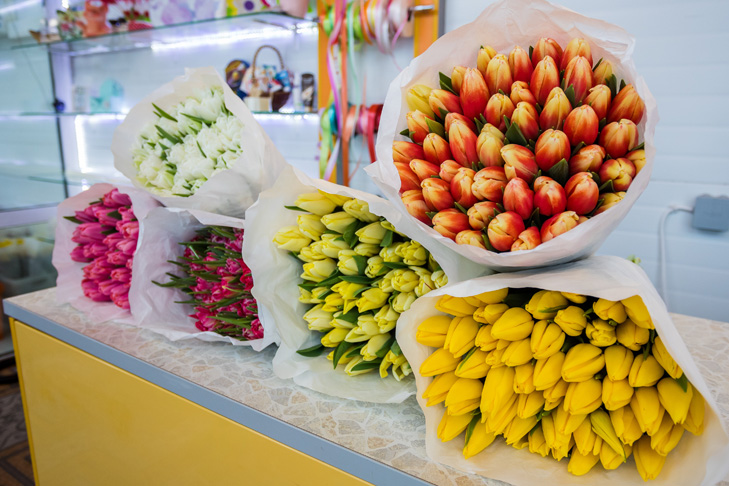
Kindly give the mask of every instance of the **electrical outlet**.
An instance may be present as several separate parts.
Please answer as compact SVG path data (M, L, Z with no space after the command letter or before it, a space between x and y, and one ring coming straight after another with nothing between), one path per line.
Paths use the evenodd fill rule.
M702 195L697 198L695 204L693 213L692 226L697 229L704 230L721 232L729 230L729 197L725 196L716 196Z

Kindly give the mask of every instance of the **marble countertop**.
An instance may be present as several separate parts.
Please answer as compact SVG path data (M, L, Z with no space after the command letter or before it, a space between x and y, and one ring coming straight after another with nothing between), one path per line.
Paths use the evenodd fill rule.
M414 396L400 404L373 404L330 397L298 386L291 381L277 378L270 367L275 349L272 345L259 354L246 347L192 340L172 342L150 331L115 323L93 324L81 313L66 305L57 305L54 288L7 299L13 304L226 397L375 460L436 485L452 486L501 485L505 483L458 471L431 461L425 453L425 420ZM725 423L729 423L729 324L698 318L672 314L675 324L697 362L718 404ZM719 484L729 486L729 480Z

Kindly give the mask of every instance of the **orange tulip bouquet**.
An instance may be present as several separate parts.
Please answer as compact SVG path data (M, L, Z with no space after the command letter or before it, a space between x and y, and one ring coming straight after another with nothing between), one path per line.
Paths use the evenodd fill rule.
M622 30L597 21L584 21L584 31L564 28L574 14L541 2L521 1L530 7L511 9L514 4L491 6L477 21L444 36L395 80L390 88L383 115L384 131L378 141L378 164L370 172L389 198L403 201L398 206L428 227L439 241L478 262L499 270L559 263L591 254L616 226L648 182L652 165L652 136L657 117L652 98L629 58L633 39ZM510 22L529 23L526 11L535 6L559 13L538 29L505 29ZM455 245L474 247L466 250Z

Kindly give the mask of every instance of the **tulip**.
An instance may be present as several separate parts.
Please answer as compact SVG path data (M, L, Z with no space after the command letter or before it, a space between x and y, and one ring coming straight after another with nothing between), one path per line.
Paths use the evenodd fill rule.
M432 90L430 87L422 84L418 84L409 89L406 95L406 100L410 111L414 111L419 110L427 116L433 118L434 114L428 103L428 99L429 95Z
M461 66L455 66L452 71L451 76L451 86L456 94L460 94L461 88L463 81L465 75L468 68Z
M475 341L475 346L479 347L482 351L487 352L496 349L499 340L493 337L491 333L492 325L487 325L479 328ZM474 317L475 320L475 314Z
M378 221L369 224L359 229L355 233L361 243L372 244L379 245L388 230Z
M534 153L527 148L516 144L511 144L503 147L500 152L504 162L504 171L508 179L512 179L516 177L523 179L529 184L534 180L539 169L537 165Z
M432 219L433 227L437 232L446 237L454 240L457 234L470 228L467 215L454 208L450 208L439 211Z
M507 428L512 421L516 418L517 402L517 396L512 394L507 404L499 409L497 409L487 417L482 415L482 421L485 422L486 430L490 431L496 434L505 434Z
M535 189L534 200L534 205L543 216L550 216L564 212L566 205L566 197L564 189L561 185L552 179L546 176L540 176L535 181L534 185Z
M566 211L553 216L543 223L541 230L542 243L544 243L574 228L578 224L579 216L573 211Z
M507 211L511 211L515 212L524 220L528 219L533 211L534 199L534 192L530 189L528 184L523 180L519 178L512 178L507 184L504 190L503 203L504 207Z
M600 168L599 175L602 181L606 182L612 179L613 189L619 191L625 191L629 188L636 173L635 167L629 159L620 157L620 158L607 160Z
M515 379L513 388L515 393L528 395L535 392L536 390L533 383L533 378L534 366L530 361L515 367ZM529 361L532 357L531 352L529 349ZM528 337L525 341L529 341ZM513 343L521 343L517 341Z
M573 415L588 414L599 408L602 404L602 384L599 380L593 379L588 380L569 384L563 404L566 411Z
M638 150L634 150L626 154L625 158L631 161L635 167L637 175L642 170L646 163L645 151L643 148Z
M534 371L533 380L536 390L546 390L557 384L561 378L561 372L565 359L565 354L560 351L552 355L547 358L537 359Z
M497 203L488 201L481 201L483 202L478 202L468 209L467 215L469 224L472 229L480 231L487 227L488 224L500 210Z
M613 421L612 412L610 415L601 409L598 409L590 414L589 418L592 428L596 435L602 439L604 444L606 444L624 459L627 457L623 445L619 439L620 435Z
M322 224L326 229L339 233L344 233L348 226L358 220L346 212L341 211L321 216L320 220Z
M529 140L535 139L539 133L539 115L534 105L524 102L519 102L516 106L512 114L511 123L516 124L526 139Z
M590 46L584 39L578 38L573 38L568 43L564 50L560 65L560 70L565 70L571 61L575 58L581 56L585 58L591 70L592 68L592 58Z
M607 347L615 344L616 340L615 328L611 324L604 320L600 319L595 319L588 323L584 333L589 340L590 344L600 347Z
M491 333L494 338L499 339L504 339L510 341L519 341L526 338L531 334L534 323L530 314L521 308L515 307L507 310L502 314L494 324Z
M409 165L411 169L416 175L420 181L430 178L432 176L438 176L440 169L439 165L432 163L426 161L421 159L413 159Z
M399 141L395 141L393 144L393 162L408 163L413 159L416 158L424 159L423 148L419 145L411 142Z
M559 292L542 290L535 293L530 300L525 306L526 311L533 315L535 319L551 319L556 317L559 310L566 308L568 304L567 299Z
M433 211L440 211L448 208L452 208L454 204L453 198L450 192L450 184L438 178L429 178L423 180L421 183L423 198L427 206Z
M339 235L333 234L323 234L321 241L316 243L321 244L320 252L329 258L337 258L340 251L350 249L346 242L341 239Z
M611 380L616 381L624 380L628 377L633 361L633 354L625 347L619 344L617 344L604 349L605 360L607 375Z
M622 119L619 121L615 121L610 123L603 128L600 137L600 143L605 149L607 154L614 158L621 158L638 145L638 138L639 138L637 126L630 119Z
M287 226L280 229L276 234L273 240L274 243L281 249L298 253L305 247L309 245L313 240L302 233L298 226Z
M451 125L449 132L449 139L450 149L454 160L464 167L472 168L472 164L479 161L477 150L477 137L473 131L466 125L456 120Z
M562 330L566 334L572 336L579 336L587 326L587 320L581 308L576 306L570 306L557 312L554 321Z
M624 307L622 303L600 298L593 305L593 309L595 313L600 319L607 320L613 320L619 324L624 322L627 318L627 315Z
M468 316L472 316L477 309L477 307L468 303L464 298L454 297L447 295L443 295L437 302L435 306L436 310L458 317Z
M404 192L401 197L407 211L411 215L420 221L428 225L431 225L431 220L426 214L429 210L429 209L423 197L422 191L418 189L419 190L412 190Z
M666 457L658 453L651 448L651 437L645 436L636 442L633 448L633 453L638 471L644 481L655 479L662 469L666 461Z
M437 116L442 119L445 118L446 114L452 112L462 114L461 106L459 97L448 91L441 89L435 89L431 91L428 100L430 107Z
M516 397L513 388L515 372L513 368L503 366L496 368L491 368L485 378L480 405L481 413L487 416L491 413L496 413L510 404L511 400L515 402Z
M655 434L660 426L665 410L660 402L658 392L655 387L641 387L635 389L634 395L630 402L630 406L642 431L650 435Z
M582 454L599 454L602 448L603 440L593 431L592 426L591 419L587 416L581 424L577 427L573 433L574 445L577 450Z
M400 314L393 309L390 305L383 305L374 316L381 333L389 332L394 329ZM431 337L436 340L436 335L434 331ZM445 334L443 334L443 342L444 338Z
M510 251L532 250L541 244L541 239L539 230L536 226L531 226L519 234L516 240L512 245Z
M580 215L585 215L590 213L596 206L599 196L599 189L597 184L590 174L586 172L581 172L570 177L565 186L566 199L566 207L568 211L573 211Z
M621 301L625 308L628 317L634 322L636 326L648 329L654 329L654 326L647 308L639 295L635 295L627 299Z
M687 384L687 391L683 390L676 380L667 377L658 382L657 387L660 402L670 416L673 423L678 424L683 424L688 417L693 395L695 391L691 384Z
M497 51L490 46L481 46L478 53L477 58L477 68L485 77L488 64L493 57L497 55Z
M506 129L504 117L511 118L515 108L515 105L510 98L503 94L496 92L490 97L484 111L484 115L488 123L496 127L502 132Z
M645 104L636 91L632 84L628 84L620 90L613 101L607 116L608 123L619 121L623 119L628 119L637 125L641 120L643 116L645 108Z
M414 292L400 292L391 302L391 306L395 312L402 313L408 310L417 297Z
M590 344L582 343L574 346L567 352L562 370L562 377L567 383L585 381L592 378L596 374L603 369L605 362L604 356L601 349Z
M485 449L487 447L495 440L496 436L493 432L489 432L485 424L479 421L474 426L463 450L464 459L469 459Z
M560 45L553 39L544 37L546 38L540 38L533 48L531 60L534 66L547 56L550 56L559 66L563 55L563 51Z
M542 130L554 129L561 130L567 115L573 110L570 102L561 88L558 86L553 88L547 97L542 111L539 116L539 125Z
M626 459L622 455L617 453L607 444L604 441L601 445L600 454L600 460L601 464L605 470L613 470L625 463ZM627 445L623 445L626 457L630 457L632 451L632 447Z
M471 230L464 230L457 234L454 240L457 244L474 246L485 250L487 249L484 242L483 238L483 234L481 231Z
M505 350L501 358L502 362L509 367L518 367L527 364L533 358L530 347L530 338L526 338L521 340L511 342Z
M479 379L486 376L490 368L490 366L485 363L485 359L488 353L480 349L475 349L472 353L468 353L463 361L460 362L455 372L458 377L473 379Z
M348 329L333 328L325 335L321 339L321 344L326 347L336 347L344 340L348 333Z
M559 352L563 345L565 340L565 334L558 325L545 320L540 320L535 324L531 333L531 351L535 359L542 359L547 358Z
M543 407L545 402L545 399L542 392L534 390L529 393L516 392L521 393L518 397L517 402L517 416L521 418L526 418L537 415ZM534 388L533 381L533 368L532 366L531 384L531 388ZM515 390L516 388L516 381L515 383ZM522 386L520 389L524 389Z
M420 191L420 180L414 172L410 168L409 163L403 163L395 162L395 166L401 181L400 192L402 195L406 192L416 190Z
M456 358L448 351L442 348L438 348L430 355L424 361L421 365L420 370L421 376L433 376L455 370L460 360Z
M476 172L474 170L467 167L461 167L450 182L450 190L455 202L459 203L463 208L469 208L475 204L478 200L471 190Z
M509 343L509 341L503 340L497 340L495 349L488 352L485 361L492 369L504 366L502 359L503 354L505 350Z
M109 227L96 222L80 223L75 229L73 233L72 241L79 244L85 244L89 243L102 242L105 238L104 232L109 230Z
M597 139L599 128L599 120L594 110L588 105L582 105L570 111L565 120L563 130L569 139L572 146L575 146L581 143L588 145L592 144ZM600 145L604 145L601 137Z
M577 56L572 58L564 69L563 83L567 87L572 86L575 93L575 101L580 104L585 98L592 87L592 67L590 61L582 56Z
M534 427L539 422L535 415L522 418L517 415L517 416L513 418L510 424L506 428L504 432L504 437L506 440L507 445L514 445L523 439ZM518 404L517 409L518 411Z
M556 130L550 128L543 132L537 140L535 147L535 159L537 164L542 171L547 171L553 166L563 159L569 159L571 151L570 143L567 137L563 132Z
M477 69L469 68L465 72L462 85L460 91L460 100L464 116L470 119L475 118L484 113L485 108L490 96L490 93L483 75Z
M308 193L299 195L294 205L309 212L320 216L331 213L333 212L337 205L324 195L317 192L315 193Z
M430 133L423 139L423 149L425 160L432 164L438 166L443 162L452 158L449 145L447 141L439 135L435 133ZM438 171L433 174L437 175Z
M440 423L439 424L437 430L437 437L444 442L450 441L459 435L467 428L472 419L472 416L467 414L461 415L452 415L444 413Z
M542 391L544 399L545 399L544 410L548 411L556 408L561 405L569 384L560 378L555 384Z
M379 220L380 217L370 212L368 203L362 200L356 199L350 199L344 203L342 207L344 211L361 221L366 222L373 222Z
M489 242L497 251L509 251L511 247L525 228L522 218L516 212L508 211L496 215L489 223L487 231Z
M432 406L445 401L446 397L452 386L459 378L453 371L438 375L434 378L423 393L422 398L427 400L426 406Z
M537 101L541 106L545 106L547 98L552 90L560 85L560 77L558 69L554 59L551 56L547 55L536 63L530 81L530 89Z
M682 425L674 423L668 415L664 415L663 419L657 433L651 436L650 447L659 455L665 456L678 445L678 443L683 435L685 429Z
M584 100L584 104L591 106L595 112L599 120L606 118L611 102L611 91L605 84L599 84L592 87L589 91L589 93Z
M705 410L706 406L703 398L699 392L694 388L688 414L683 424L685 429L695 435L702 435L704 428L704 424Z
M462 166L453 160L447 160L440 164L440 168L439 177L445 181L450 183L457 172Z
M603 381L602 394L602 400L607 410L613 411L623 407L629 404L632 398L634 390L627 379L624 379L616 381L611 380L609 377L605 377Z
M562 406L557 407L551 416L553 419L553 424L556 432L567 437L567 442L569 442L571 434L582 424L587 417L587 414L571 414L565 407L563 402Z
M370 288L361 293L359 297L355 302L359 312L365 312L376 309L379 309L386 304L391 294L383 292L380 288Z
M490 201L494 203L501 203L503 199L503 193L507 183L508 179L504 168L492 166L480 170L475 174L472 189L473 194L479 199Z
M672 357L667 350L660 336L657 336L651 349L653 356L668 374L670 376L675 379L679 379L683 372L681 368Z
M431 119L423 113L417 110L412 112L408 112L406 116L407 125L410 135L410 137L415 143L422 144L427 134L430 133L430 129L426 121Z
M444 345L445 350L446 349L457 358L464 355L474 347L475 339L480 326L471 316L453 317Z
M529 88L528 80L526 81L514 81L511 87L510 98L513 106L523 101L534 105L537 103L536 99L532 93Z
M508 304L498 303L493 304L488 304L482 307L480 307L474 312L473 316L476 321L485 324L493 325L509 308ZM484 326L478 331L481 332L485 327L488 332L488 336L491 336L490 331L490 326ZM478 341L478 336L477 339L476 345L481 346Z
M327 230L327 228L322 222L319 216L312 214L302 214L297 217L297 221L298 227L301 233L312 240L319 240L323 232Z
M542 457L546 457L549 452L549 448L546 443L542 427L538 427L528 436L529 446L529 451L536 454L540 454Z
M616 335L618 342L627 348L633 351L639 351L643 345L647 343L650 337L649 330L647 329L636 326L632 320L628 319L623 323L618 325L616 329Z
M633 411L629 405L614 411L610 411L610 420L621 442L626 446L631 446L639 438L644 434Z
M587 454L583 454L578 451L572 451L567 468L567 471L576 476L581 476L586 474L599 462L600 458L599 454L594 454L591 452Z
M452 386L445 400L448 415L462 415L472 411L478 409L480 404L481 394L483 387L481 381L476 379L459 378Z
M497 54L492 57L487 66L484 76L489 93L495 93L501 90L507 94L509 94L513 80L507 57L502 54Z
M614 206L621 201L625 196L626 192L619 192L615 193L606 193L602 194L603 203L600 206L594 213L595 216L601 214Z
M508 56L508 61L513 81L529 82L533 71L533 66L528 53L524 49L519 46L515 46Z
M379 357L383 357L388 351L390 347L392 337L388 332L383 334L380 334L373 337L360 349L360 353L364 361L373 361Z
M569 169L570 176L580 172L597 172L602 164L606 154L604 149L599 145L589 145L580 149L569 161Z
M463 123L467 125L469 129L475 133L477 132L476 126L473 120L466 117L462 114L458 113L448 113L445 118L444 123L445 132L450 133L450 128L454 121L458 121Z
M607 60L603 59L598 66L593 69L593 86L602 85L607 85L607 79L610 78L613 73L613 67L611 62Z
M628 378L631 387L645 387L655 385L661 378L663 376L664 370L654 357L650 355L645 358L641 357L634 359Z

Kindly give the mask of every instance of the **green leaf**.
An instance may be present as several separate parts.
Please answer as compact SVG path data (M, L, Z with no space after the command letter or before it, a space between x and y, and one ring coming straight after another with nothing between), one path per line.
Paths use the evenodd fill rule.
M302 289L310 291L312 290L318 286L318 284L314 282L310 282L306 281L308 282L303 282L299 284L298 283L298 287L302 288Z
M478 414L474 415L466 429L465 439L465 443L464 443L466 446L469 442L476 425L480 422L481 418L481 414L479 412Z
M346 358L352 358L355 356L360 354L360 349L364 347L365 343L360 343L354 346L353 346L346 351L343 357Z
M612 180L608 180L599 187L599 192L602 193L610 193L614 192L613 182Z
M76 224L82 224L82 221L73 216L64 216L63 218Z
M564 90L565 95L570 103L571 107L575 107L576 99L576 95L574 87L572 84L568 86L566 90Z
M410 267L406 264L401 262L383 262L383 266L393 269L397 269L406 268Z
M121 214L117 211L119 210L117 210L107 213L107 216L117 220L121 220L122 218Z
M199 117L193 116L194 115L189 115L185 113L180 113L184 116L192 120L200 123L207 126L208 124L209 126L209 122Z
M379 246L383 248L386 247L390 246L393 242L394 234L394 232L390 230L387 230L382 240L381 241Z
M585 143L584 141L580 141L575 147L571 153L571 155L572 157L576 155L585 145Z
M529 56L530 60L532 59L533 55L533 50L534 50L533 46L530 45L529 48Z
M356 324L358 320L359 315L360 315L356 308L354 308L345 314L341 314L337 317L335 318L343 320L352 324Z
M426 212L426 216L432 220L434 216L439 212L435 211L429 211L431 212Z
M456 94L452 86L452 81L450 77L449 77L445 74L441 72L439 72L439 79L441 88L450 92L454 94Z
M479 119L475 118L474 119L475 125L478 133L480 133L482 130L484 126L484 122L483 124Z
M402 355L402 351L397 341L396 341L391 345L390 350L391 351L392 351L394 355L398 356Z
M335 284L340 281L343 276L339 271L335 271L334 274L333 274L326 279L318 283L316 286L323 287L329 287Z
M333 367L335 370L340 360L346 351L348 351L351 344L342 340L335 349L333 356Z
M569 177L569 166L567 160L563 158L563 159L549 169L547 172L549 176L563 186L564 186L567 181Z
M541 410L537 415L537 420L539 421L544 417L550 415L552 412L552 410Z
M645 142L643 142L637 146L630 151L640 150L644 150L645 146Z
M361 221L355 220L349 225L345 229L342 236L344 240L350 248L352 248L357 245L358 239L355 233L359 229Z
M609 88L610 88L611 92L611 99L614 99L618 92L617 78L616 78L615 74L611 74L607 79L606 77L606 83Z
M599 131L601 131L607 123L606 118L603 117L603 118L599 120Z
M498 249L497 251L490 242L488 238L486 233L482 231L482 238L484 242L485 248L489 251L498 253Z
M405 137L406 137L410 138L410 134L409 129L405 128L407 129L402 130L399 134Z
M538 102L537 104L536 102L535 107L540 116L543 109L543 108Z
M568 303L563 305L557 306L538 310L539 313L550 313L562 310L568 307Z
M469 213L468 212L468 210L459 203L458 202L454 202L455 207L460 211L465 214Z
M291 210L297 211L304 212L308 213L308 211L301 208L297 206L291 205L292 206L285 205L284 208Z
M181 139L175 136L170 134L160 127L161 126L156 125L155 126L162 137L167 139L173 143L178 144L182 143Z
M676 381L679 384L685 394L688 390L688 380L684 372Z
M618 91L622 91L626 86L626 83L625 82L622 78L620 82L620 90Z
M385 356L390 350L391 345L395 342L395 337L396 336L392 335L391 336L385 344L385 345L380 348L375 354L378 358L384 358Z
M152 105L157 112L158 115L162 118L166 118L172 121L177 122L177 119L173 117L167 113L158 106L156 104L152 103Z
M538 228L542 227L541 226L541 218L540 213L538 208L535 208L528 218L528 226L535 226Z
M196 144L200 152L203 157L207 158L207 157L200 145L198 141L196 141Z
M447 116L449 112L446 110L442 108L439 108L439 117L444 120L446 116ZM445 137L445 139L448 140L447 133Z
M343 275L339 278L343 281L350 283L363 284L370 285L374 279L372 278L361 275L354 275L350 276L346 275ZM364 258L366 257L361 257Z
M501 89L498 89L498 93L504 96L507 96L505 92Z
M506 129L508 130L509 126L510 128L511 123L510 119L505 115L503 115L503 117Z
M477 349L479 349L480 348L474 346L473 348L464 355L461 361L458 365L458 369L459 371L471 355L473 355Z
M603 197L601 198L599 198L597 202L595 208L586 216L590 217L593 217L598 209L604 204L605 198Z
M379 367L382 360L378 359L373 361L363 361L354 366L350 371L353 372L369 370L380 368Z
M307 357L315 357L320 355L325 348L322 344L317 344L317 345L304 349L297 351L297 354Z
M509 127L505 133L505 137L511 142L523 146L528 146L528 141L521 131L516 123L510 123Z
M361 276L364 274L367 267L367 257L360 255L353 255L352 257L355 261L357 266L358 272Z
M593 68L593 72L599 67L603 60L603 58L600 58L597 62Z
M435 133L444 138L446 137L445 129L443 125L436 121L426 117L426 123L431 133Z

